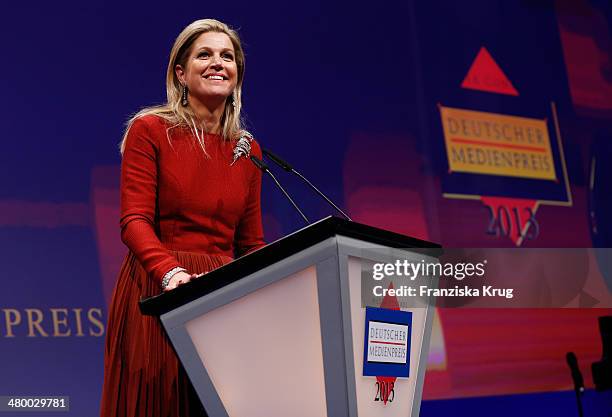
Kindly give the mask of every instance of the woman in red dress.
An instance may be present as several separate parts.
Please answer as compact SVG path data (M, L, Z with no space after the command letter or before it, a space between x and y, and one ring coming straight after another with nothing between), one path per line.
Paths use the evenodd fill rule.
M185 28L177 38L171 52L166 81L167 104L144 109L131 119L121 145L123 155L121 177L121 236L129 251L120 271L110 308L105 350L105 371L101 410L101 417L129 416L168 417L205 415L185 374L157 319L141 315L138 309L138 299L170 290L241 255L264 245L260 205L261 174L247 158L249 151L261 158L261 149L240 126L241 90L244 72L244 55L237 33L219 21L207 19L194 22Z

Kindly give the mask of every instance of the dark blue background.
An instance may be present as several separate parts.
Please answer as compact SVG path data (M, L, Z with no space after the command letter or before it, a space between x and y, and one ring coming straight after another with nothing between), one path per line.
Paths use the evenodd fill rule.
M499 105L500 112L529 103L539 112L552 100L557 100L566 120L578 120L569 97L553 2L455 1L388 1L376 3L347 1L257 2L238 1L228 2L11 2L3 5L0 20L2 151L0 155L0 209L5 217L0 225L0 243L3 274L0 309L102 308L106 314L92 194L92 171L97 167L120 167L119 144L127 118L144 106L163 102L167 59L172 43L182 28L195 19L213 16L240 30L246 52L245 108L248 125L260 143L290 160L341 206L346 205L349 173L362 172L358 180L377 187L417 182L422 187L429 232L428 238L445 243L446 237L439 232L438 197L429 184L437 181L445 158L433 124L436 101ZM0 337L0 395L70 395L73 416L97 416L102 377L103 337L28 338L22 324L16 338ZM424 402L422 415L574 415L571 392ZM513 77L522 100L519 104L457 89L480 45L489 44L496 57L514 57L499 62ZM302 221L271 183L265 181L262 201L268 241L302 227ZM280 173L280 177L311 218L317 219L332 212L296 179ZM369 146L383 149L405 163L389 166L387 160L371 159L362 149L358 166L347 160L347 151L361 134L373 139ZM62 206L81 203L86 209L58 223L44 219L48 203ZM43 205L21 218L6 206ZM569 164L581 172L577 154L569 154ZM402 147L381 139L398 137ZM602 122L603 135L610 133ZM583 182L577 174L571 181Z

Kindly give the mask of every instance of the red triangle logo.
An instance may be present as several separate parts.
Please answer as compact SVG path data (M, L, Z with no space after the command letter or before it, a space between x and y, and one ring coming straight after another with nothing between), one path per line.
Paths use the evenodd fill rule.
M470 89L489 92L516 96L520 95L487 50L482 46L471 67L461 85L462 88Z
M400 310L400 306L398 300L396 296L391 296L387 293L384 297L381 303L380 308L382 308L392 310ZM394 289L393 282L390 282L388 289Z

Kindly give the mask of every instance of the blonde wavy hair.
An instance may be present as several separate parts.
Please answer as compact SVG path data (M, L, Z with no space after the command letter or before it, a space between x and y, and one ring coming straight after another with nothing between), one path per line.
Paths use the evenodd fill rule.
M156 106L147 107L139 111L128 120L126 130L120 145L121 154L124 152L127 135L134 121L140 117L148 115L156 115L168 121L171 125L167 130L168 139L170 142L170 130L177 127L188 127L196 138L202 150L206 153L204 141L205 129L202 123L200 123L190 106L182 106L181 101L183 87L178 78L175 71L176 64L185 68L193 43L202 33L211 32L225 33L230 39L234 48L237 67L237 84L232 95L227 98L221 121L222 129L221 135L226 140L238 139L243 130L243 123L241 117L241 92L245 69L245 59L244 54L238 33L223 22L213 19L202 19L193 22L183 29L174 42L170 55L166 75L166 83L167 103Z

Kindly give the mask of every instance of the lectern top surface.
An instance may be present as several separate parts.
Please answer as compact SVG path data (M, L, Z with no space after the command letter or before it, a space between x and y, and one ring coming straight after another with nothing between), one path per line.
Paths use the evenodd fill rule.
M393 248L412 249L431 249L442 248L439 244L426 241L366 225L342 219L334 216L330 216L269 244L262 248L247 255L237 259L226 265L208 273L205 279L194 280L169 292L145 299L140 301L140 311L146 315L160 315L218 289L312 246L333 236L344 236L360 240L364 242Z

